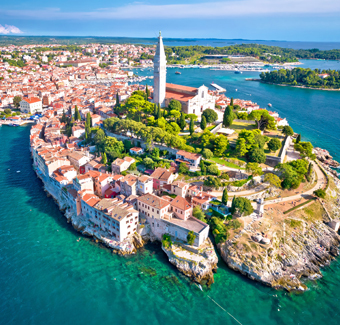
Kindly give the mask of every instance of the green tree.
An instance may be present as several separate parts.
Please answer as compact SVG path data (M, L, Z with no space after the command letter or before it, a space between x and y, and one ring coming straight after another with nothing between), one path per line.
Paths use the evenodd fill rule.
M202 116L200 126L203 131L206 129L207 123L205 116Z
M281 182L280 178L276 175L272 173L267 173L264 178L264 182L268 182L271 185L278 188L281 188Z
M179 167L179 173L182 174L187 174L189 170L188 166L184 163L181 163Z
M77 105L75 105L75 109L74 118L75 121L81 121L81 118Z
M238 138L236 142L236 146L235 150L237 155L241 157L245 156L245 155L248 151L246 145L246 140L243 138Z
M102 155L101 163L105 165L107 164L107 157L105 151Z
M205 215L201 209L198 205L193 208L193 216L198 219L206 223L207 221Z
M177 101L179 100L172 99L169 104L168 107L168 109L169 111L174 110L180 111L182 110L182 106L181 102Z
M65 112L65 110L63 110L63 113L61 119L61 123L66 123L67 122L67 118Z
M89 111L86 116L86 119L85 126L92 127L91 119L91 115Z
M154 163L155 164L153 160L151 158L147 157L143 159L143 164L144 164L146 168L151 169L155 168L154 167Z
M246 166L246 170L249 174L250 172L252 176L261 176L263 173L262 169L259 165L258 163L254 162L248 162Z
M146 102L150 96L150 92L148 88L148 85L146 84L145 92Z
M204 110L204 111L202 115L203 116L206 118L206 122L209 124L213 123L214 122L218 119L218 115L217 114L213 109L208 109Z
M326 194L325 190L321 189L318 189L314 191L313 194L318 197L324 199L325 199L326 195Z
M232 96L230 103L230 106L234 106L234 101Z
M104 131L101 129L99 129L96 134L94 138L95 145L96 144L98 144L104 141L106 137Z
M224 112L223 121L223 126L228 127L229 127L232 125L234 118L235 120L235 115L233 111L233 107L229 105L228 105L225 110Z
M119 95L117 91L116 96L116 100L115 107L119 107L120 103L119 99Z
M218 176L220 176L221 173L217 166L218 165L213 164L208 166L207 167L207 174Z
M301 134L298 134L297 138L296 139L296 144L300 143L301 141Z
M223 154L227 149L229 145L229 142L227 138L223 135L218 135L220 136L215 137L213 147L214 147L214 151L213 151L215 156L222 156Z
M227 205L228 201L228 194L227 189L224 189L223 192L222 199L222 203L225 205Z
M13 100L13 104L15 108L19 108L21 100L22 100L21 96L14 96Z
M254 210L249 199L242 197L236 197L234 200L232 208L232 214L238 213L240 216L247 216L251 214Z
M182 111L181 116L179 121L179 125L182 131L185 129L186 125L185 116L183 112Z
M193 231L189 231L187 237L187 242L189 245L193 245L196 238L196 236Z
M192 119L190 119L190 123L189 128L190 135L192 135L194 132L194 120Z
M160 105L158 103L158 109L157 114L158 112L157 119L160 119L162 117L162 113Z
M211 159L213 156L213 154L211 150L206 148L204 150L203 148L202 154L205 159Z
M256 149L252 149L248 154L248 159L250 162L265 163L266 159L266 156L263 149L255 148Z
M214 176L208 176L204 181L204 185L209 187L218 188L222 186L222 184L219 178L218 178Z
M291 127L287 125L283 127L282 132L284 135L288 136L292 136L294 135L294 131L293 131L292 127Z
M309 158L314 160L316 157L316 155L312 153L313 147L313 145L309 142L298 142L300 143L295 143L294 148L295 150L300 152L300 153L303 158L305 157L309 157Z
M275 152L280 148L281 148L281 142L280 140L276 138L272 138L267 144L268 147L270 151Z

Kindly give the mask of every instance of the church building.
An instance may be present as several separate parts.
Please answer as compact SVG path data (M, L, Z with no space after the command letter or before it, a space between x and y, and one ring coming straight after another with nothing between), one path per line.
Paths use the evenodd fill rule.
M200 117L204 110L209 108L211 109L215 109L215 97L208 93L208 87L203 85L198 88L166 83L166 58L161 33L160 33L154 59L154 83L153 102L158 103L163 107L167 107L172 99L178 100L182 105L182 111L187 114L194 114Z

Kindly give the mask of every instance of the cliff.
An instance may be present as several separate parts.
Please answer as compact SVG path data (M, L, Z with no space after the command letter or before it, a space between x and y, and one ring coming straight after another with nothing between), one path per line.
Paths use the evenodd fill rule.
M320 268L330 263L339 253L338 247L340 242L340 236L324 223L320 222L316 222L309 225L309 226L302 235L296 234L282 241L278 238L274 239L274 244L267 248L266 245L256 244L257 247L256 252L248 250L246 246L234 240L229 240L219 246L222 258L230 268L243 274L254 280L258 281L275 288L283 288L289 291L294 290L305 290L306 286L301 281L301 277L307 277L311 279L315 279L321 277Z
M196 249L190 246L185 245L178 243L172 243L169 248L162 245L163 251L167 254L170 263L177 267L178 270L193 280L199 283L209 285L214 283L214 279L213 274L217 269L218 258L215 252L213 245L208 238L207 241L202 245L203 247Z

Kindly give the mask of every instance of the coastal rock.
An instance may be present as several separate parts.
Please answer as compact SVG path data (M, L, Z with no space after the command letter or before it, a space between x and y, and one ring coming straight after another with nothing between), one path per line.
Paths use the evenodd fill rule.
M213 274L217 269L218 258L215 252L213 245L208 238L207 241L203 244L204 248L196 249L191 246L186 245L178 243L172 243L169 248L162 246L163 251L167 254L170 263L176 266L178 270L198 283L210 285L214 282Z
M304 235L297 235L285 240L284 244L278 238L274 238L274 243L273 247L268 248L265 255L255 254L252 252L245 252L242 245L238 245L237 242L229 240L218 245L222 258L230 268L243 274L254 280L277 289L283 288L289 291L296 290L301 291L307 288L301 281L301 277L307 277L311 279L315 279L321 277L320 268L330 263L339 253L340 236L323 222L318 221L311 224L309 228L305 231Z

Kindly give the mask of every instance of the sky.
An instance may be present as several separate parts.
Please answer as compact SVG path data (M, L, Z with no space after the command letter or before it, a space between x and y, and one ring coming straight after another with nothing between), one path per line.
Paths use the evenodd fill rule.
M200 1L186 0L155 0L130 2L125 0L96 0L56 0L52 2L40 0L31 0L21 1L16 0L3 2L0 6L0 34L11 35L78 36L156 37L160 29L164 38L209 38L232 39L308 41L319 41L336 42L340 41L340 0L218 0L212 1L204 0Z

